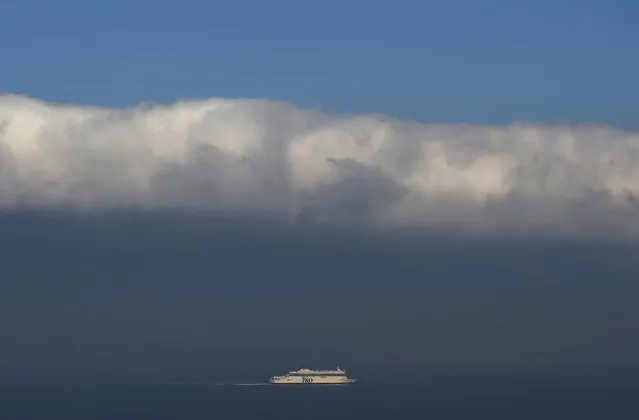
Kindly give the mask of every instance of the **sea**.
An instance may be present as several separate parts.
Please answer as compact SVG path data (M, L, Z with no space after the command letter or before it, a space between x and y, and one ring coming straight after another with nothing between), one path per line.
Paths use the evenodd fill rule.
M344 385L273 385L260 381L223 382L194 380L122 380L106 383L61 382L59 386L23 383L14 387L4 384L0 401L0 420L71 419L202 420L294 419L299 420L332 419L394 420L409 419L455 419L588 420L639 419L639 377L631 373L552 373L493 375L486 373L470 375L451 374L413 375L405 377L386 377L358 372L359 383Z

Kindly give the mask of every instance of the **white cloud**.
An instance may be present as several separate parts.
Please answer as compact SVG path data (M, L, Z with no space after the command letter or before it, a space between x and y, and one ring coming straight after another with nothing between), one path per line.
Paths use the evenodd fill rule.
M639 238L639 206L634 198L639 188L639 133L588 124L584 126L515 124L501 126L422 124L373 115L332 115L276 102L216 99L123 109L58 105L18 96L0 96L0 208L68 205L84 209L138 206L145 208L170 207L253 212L274 212L294 217L310 208L316 220L450 228L480 232L505 232L596 235Z

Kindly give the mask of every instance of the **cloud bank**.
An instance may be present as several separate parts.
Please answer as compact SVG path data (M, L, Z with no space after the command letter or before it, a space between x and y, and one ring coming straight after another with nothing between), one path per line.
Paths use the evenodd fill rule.
M639 133L593 125L543 125L518 123L507 125L423 124L376 115L335 115L312 109L301 109L285 103L258 100L218 99L181 101L168 105L144 105L127 109L53 104L17 95L0 95L0 209L67 207L85 211L124 208L196 210L248 214L268 214L295 222L362 224L448 229L472 233L508 233L591 236L632 239L639 238L639 207L636 196L639 186Z

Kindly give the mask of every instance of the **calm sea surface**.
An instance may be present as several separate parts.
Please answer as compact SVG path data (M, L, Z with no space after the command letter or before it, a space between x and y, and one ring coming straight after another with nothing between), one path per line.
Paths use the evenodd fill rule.
M178 419L183 420L206 419L232 420L249 419L398 419L577 419L582 420L639 419L639 378L632 375L544 375L501 378L497 380L488 376L462 377L435 375L425 378L395 378L384 380L378 376L368 383L365 375L359 375L361 383L343 386L277 386L257 383L225 384L205 381L120 383L107 385L80 384L53 386L4 386L0 404L0 419Z

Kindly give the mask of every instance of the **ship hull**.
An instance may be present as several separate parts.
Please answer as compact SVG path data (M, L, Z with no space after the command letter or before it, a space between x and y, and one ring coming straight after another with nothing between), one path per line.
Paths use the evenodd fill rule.
M310 376L296 376L292 377L288 377L272 378L268 381L272 384L287 385L319 385L328 384L333 385L353 383L355 380L344 377L332 377Z

